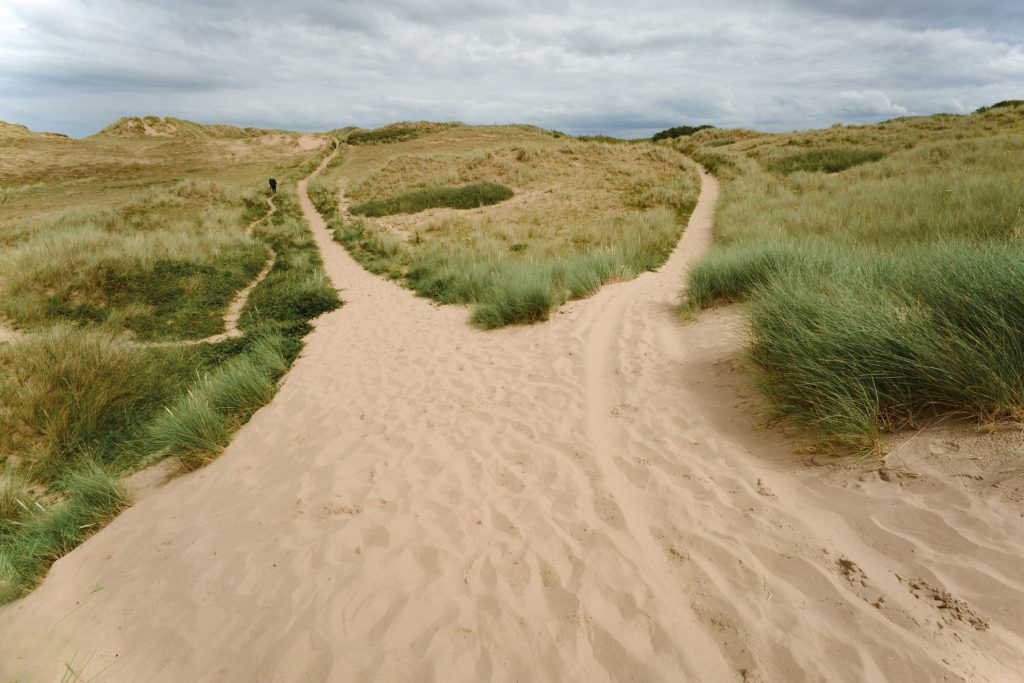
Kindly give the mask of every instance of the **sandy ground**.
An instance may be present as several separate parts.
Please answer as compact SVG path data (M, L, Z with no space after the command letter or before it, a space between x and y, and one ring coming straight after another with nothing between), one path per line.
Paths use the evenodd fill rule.
M20 338L21 336L19 332L15 330L5 326L2 320L0 320L0 343L14 341Z
M913 478L866 467L812 465L781 433L754 424L757 402L737 366L737 314L715 310L686 326L670 310L686 266L708 246L717 186L705 175L701 200L681 244L662 271L602 289L594 298L566 306L547 324L482 333L468 328L466 309L433 305L365 272L329 239L302 188L299 193L345 307L321 318L278 396L245 426L219 460L150 494L55 566L34 594L0 610L0 680L55 681L71 666L85 680L120 681L1016 681L1024 669L1024 536L1021 505L994 490L964 487L959 479L922 470Z

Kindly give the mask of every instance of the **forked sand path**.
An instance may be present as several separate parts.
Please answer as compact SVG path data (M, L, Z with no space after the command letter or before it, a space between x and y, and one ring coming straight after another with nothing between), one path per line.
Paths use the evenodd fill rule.
M270 246L264 244L267 257L265 265L249 283L235 295L225 312L223 318L224 331L204 338L184 340L159 341L155 342L132 341L133 344L144 346L181 346L207 343L211 344L241 336L245 333L238 327L238 321L251 293L271 271L276 262L277 254ZM7 326L0 319L0 343L16 341L24 338L28 334ZM247 236L251 237L256 227L275 213L277 209L270 196L266 200L268 212L248 224L244 231Z
M56 681L69 661L84 680L118 681L820 681L1017 680L1024 669L1024 538L1020 508L991 496L970 496L953 481L927 476L905 481L857 480L848 468L808 467L781 435L752 425L750 392L736 368L737 316L720 310L684 327L670 311L684 270L709 244L717 184L705 174L701 199L683 239L665 267L566 306L547 324L482 333L468 328L466 309L436 306L362 270L329 237L300 185L300 199L346 306L321 318L277 397L244 427L219 460L154 492L57 564L32 595L0 611L0 667L8 680Z

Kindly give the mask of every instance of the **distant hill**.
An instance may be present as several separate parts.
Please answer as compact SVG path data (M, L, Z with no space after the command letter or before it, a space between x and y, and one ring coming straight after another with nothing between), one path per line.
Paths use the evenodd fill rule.
M275 130L250 127L241 127L223 124L202 124L172 117L146 116L142 117L122 117L92 136L96 138L157 138L180 139L239 139L262 136L266 134L280 132Z
M36 132L21 124L11 123L0 121L0 140L4 139L25 138L52 138L66 139L69 137L63 134L48 132Z

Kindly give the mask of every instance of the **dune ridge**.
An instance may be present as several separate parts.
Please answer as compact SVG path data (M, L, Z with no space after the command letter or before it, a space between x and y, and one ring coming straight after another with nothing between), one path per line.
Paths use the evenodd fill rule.
M44 583L25 599L0 610L0 674L15 680L52 680L71 668L85 680L130 681L478 681L717 681L1012 680L1024 667L1024 584L1019 571L1024 553L1019 503L974 492L923 467L916 478L880 477L866 468L811 466L785 435L754 423L758 401L737 366L741 320L727 308L706 312L694 324L679 324L672 307L685 270L710 244L717 183L704 173L701 197L682 240L664 267L562 307L548 324L482 333L469 328L465 308L437 307L363 271L329 236L300 183L299 199L323 254L326 269L347 305L320 318L279 394L244 427L219 460L152 493L54 566Z

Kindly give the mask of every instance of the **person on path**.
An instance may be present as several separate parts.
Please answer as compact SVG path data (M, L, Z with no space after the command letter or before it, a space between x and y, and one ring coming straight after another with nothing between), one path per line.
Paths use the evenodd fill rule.
M270 178L269 181L270 188L272 192L272 194L276 194L277 182L275 178Z

